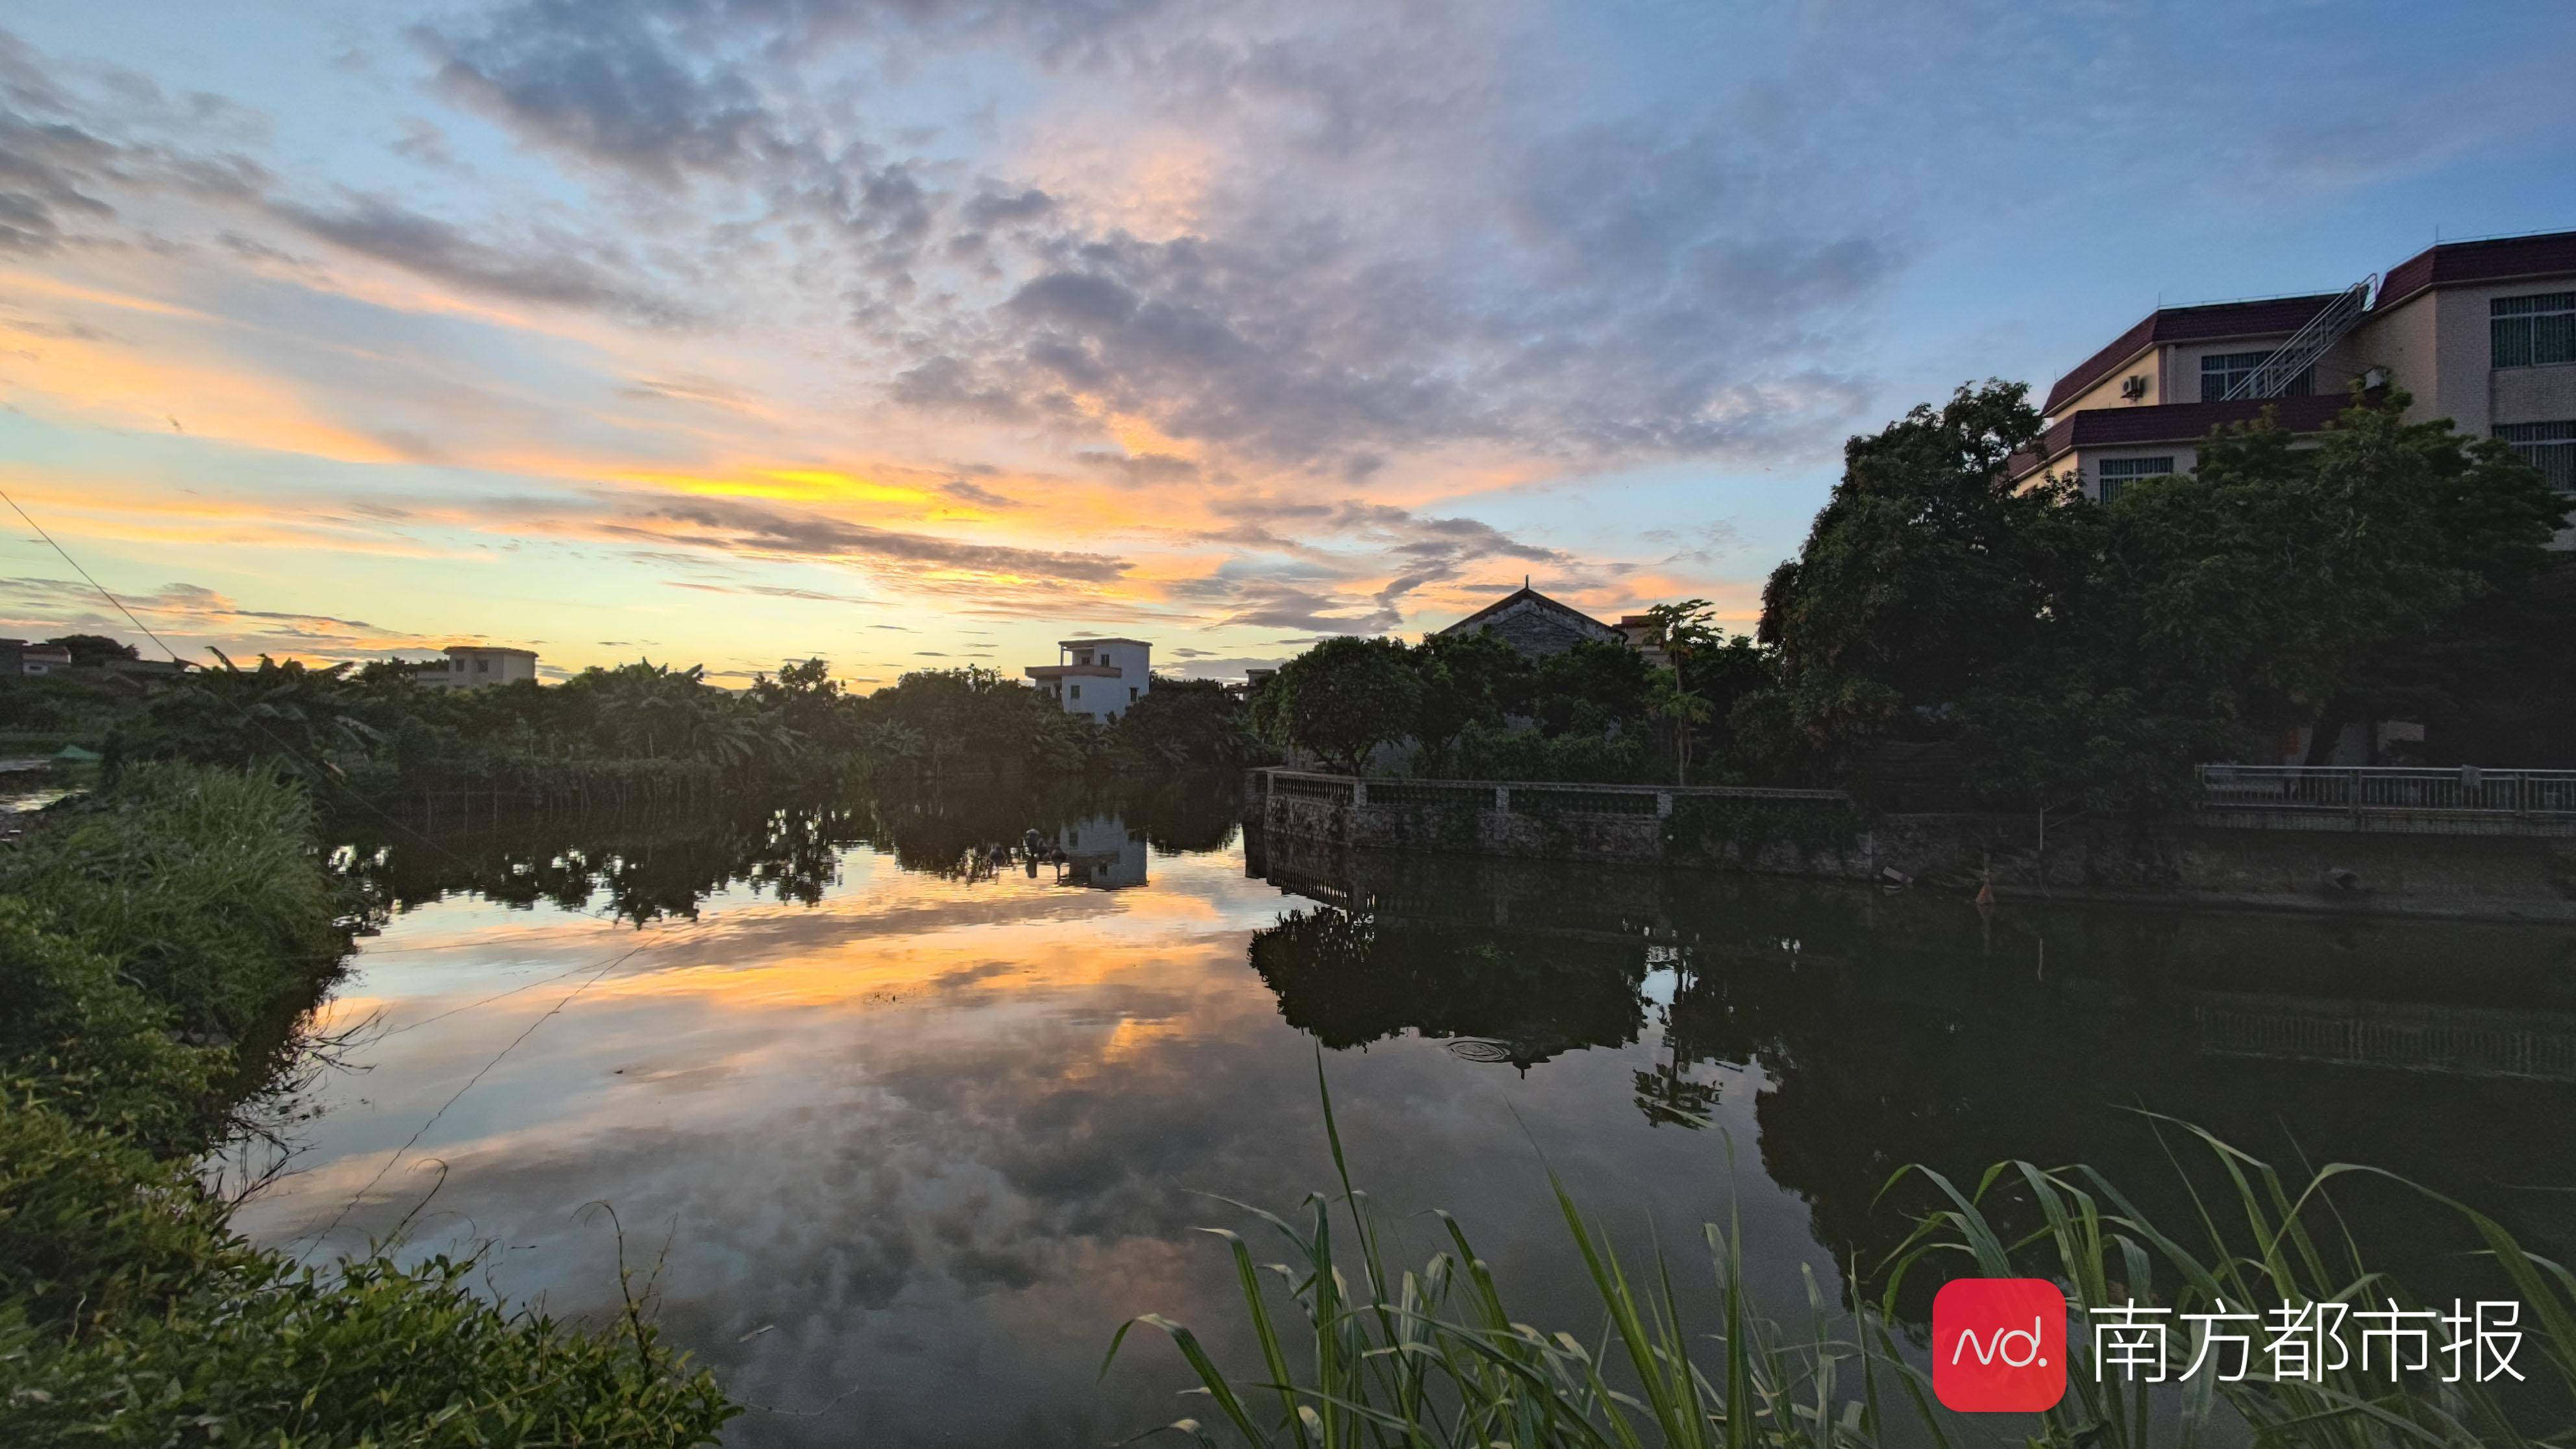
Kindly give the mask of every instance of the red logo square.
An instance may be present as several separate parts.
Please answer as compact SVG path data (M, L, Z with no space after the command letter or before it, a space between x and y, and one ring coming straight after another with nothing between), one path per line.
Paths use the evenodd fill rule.
M1970 1278L1950 1281L1940 1289L1933 1304L1933 1383L1937 1400L1949 1409L1964 1412L2040 1412L2055 1407L2064 1395L2067 1375L2067 1303L2058 1286L2046 1280Z

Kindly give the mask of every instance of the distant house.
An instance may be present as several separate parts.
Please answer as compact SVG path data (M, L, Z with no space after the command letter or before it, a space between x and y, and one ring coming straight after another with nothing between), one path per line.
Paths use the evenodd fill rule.
M1119 638L1079 638L1059 642L1060 660L1054 665L1026 667L1025 672L1039 692L1057 701L1066 712L1084 714L1099 723L1111 723L1152 689L1149 641Z
M445 665L421 668L414 677L423 685L446 688L469 688L537 679L537 654L532 650L505 647L457 645L445 648Z
M1631 638L1622 628L1604 623L1538 592L1526 585L1496 602L1437 632L1441 635L1469 635L1489 631L1524 654L1536 657L1566 652L1579 642L1628 643Z
M10 665L4 672L26 676L41 676L65 673L72 667L72 655L67 647L49 644L31 644L21 640L0 641L0 656L8 657Z
M1651 642L1654 622L1651 616L1646 614L1630 614L1622 616L1616 627L1632 647L1644 656L1650 666L1663 667L1669 662L1667 653L1661 646Z

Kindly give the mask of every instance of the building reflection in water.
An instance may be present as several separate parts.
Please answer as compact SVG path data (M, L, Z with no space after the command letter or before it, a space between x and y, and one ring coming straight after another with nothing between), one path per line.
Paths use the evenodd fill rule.
M1056 833L1057 848L1064 858L1059 878L1068 884L1100 889L1119 889L1146 885L1148 878L1148 848L1144 830L1130 829L1119 815L1091 815L1061 826Z

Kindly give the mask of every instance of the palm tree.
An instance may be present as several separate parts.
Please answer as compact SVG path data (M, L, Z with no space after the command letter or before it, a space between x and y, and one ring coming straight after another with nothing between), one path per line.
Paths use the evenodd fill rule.
M1654 717L1671 722L1675 740L1677 784L1687 785L1693 729L1711 718L1711 704L1705 697L1683 688L1678 669L1667 668L1657 672L1648 701L1648 712Z

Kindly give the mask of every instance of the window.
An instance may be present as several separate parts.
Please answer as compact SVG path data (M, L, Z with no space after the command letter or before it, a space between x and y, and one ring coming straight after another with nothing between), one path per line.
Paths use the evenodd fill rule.
M1079 700L1081 696L1081 688L1079 684L1075 684L1070 687L1070 696L1072 699Z
M480 674L488 673L490 669L490 660L478 658L474 662L474 672Z
M1130 686L1128 692L1130 702L1134 702L1138 697L1139 692L1137 687Z
M2490 299L2492 366L2497 369L2576 363L2576 291Z
M2514 452L2537 468L2554 487L2564 492L2576 492L2576 420L2496 426L2494 436L2511 446Z
M2102 460L2097 466L2098 485L2098 501L2106 505L2114 501L2125 484L2132 479L2173 474L2174 457L2162 456Z
M2208 402L2224 401L2232 389L2258 371L2263 363L2273 354L2268 350L2204 355L2201 360L2201 401ZM2303 397L2310 393L2311 372L2303 372L2282 391L2282 396Z

